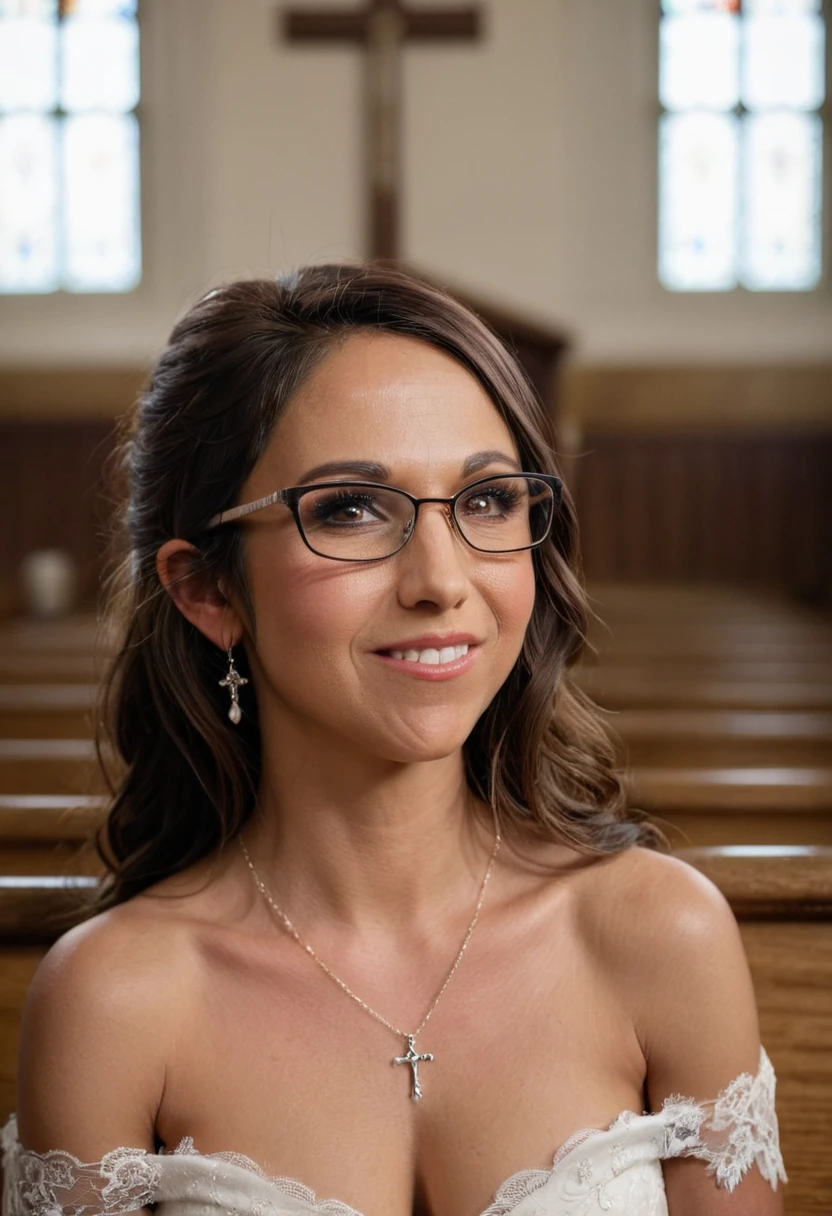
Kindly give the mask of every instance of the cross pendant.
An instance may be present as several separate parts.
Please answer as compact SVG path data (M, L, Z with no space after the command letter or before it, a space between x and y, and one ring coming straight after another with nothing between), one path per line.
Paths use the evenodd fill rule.
M249 683L248 679L240 675L236 668L232 665L227 675L219 682L220 687L229 688L232 697L235 701L238 696L238 692L239 688Z
M418 1053L415 1048L415 1035L407 1035L407 1053L402 1057L397 1057L392 1060L394 1065L403 1064L409 1064L412 1069L412 1089L411 1096L414 1101L418 1101L422 1096L418 1078L418 1066L421 1061L434 1061L434 1055L430 1053L424 1054Z
M229 650L229 668L228 673L219 683L220 687L229 689L231 697L231 704L227 714L233 723L238 724L242 717L239 705L239 688L249 682L247 678L241 676L234 666L232 656Z

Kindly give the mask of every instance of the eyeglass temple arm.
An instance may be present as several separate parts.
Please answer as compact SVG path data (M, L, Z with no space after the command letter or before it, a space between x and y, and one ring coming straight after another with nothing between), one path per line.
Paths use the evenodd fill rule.
M251 513L280 502L287 503L287 495L283 489L258 500L217 513L209 520L207 528L212 529L220 525L243 517ZM552 477L549 480L555 500L555 506L559 502L562 495L562 483L560 478ZM374 483L362 483L355 484L375 484ZM437 501L428 499L424 501ZM484 481L489 479L483 477Z
M213 516L209 521L207 527L211 529L221 524L238 519L261 509L286 500L285 492L281 490L260 499L223 511Z

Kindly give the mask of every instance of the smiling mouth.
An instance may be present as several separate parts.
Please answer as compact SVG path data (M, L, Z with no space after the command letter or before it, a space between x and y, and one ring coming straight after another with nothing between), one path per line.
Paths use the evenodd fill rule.
M424 665L443 665L458 660L467 654L470 648L468 643L462 643L457 645L440 648L428 648L421 650L410 649L406 650L392 650L379 652L393 658L404 661L420 663Z

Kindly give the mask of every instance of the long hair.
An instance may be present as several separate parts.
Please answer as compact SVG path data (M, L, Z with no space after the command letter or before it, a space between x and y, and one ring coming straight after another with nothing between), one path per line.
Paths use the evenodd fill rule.
M125 425L116 453L125 491L107 600L108 632L117 645L104 688L98 751L109 777L112 801L95 843L107 872L94 900L93 911L117 904L218 850L239 833L254 806L262 762L256 708L230 729L220 688L225 656L182 616L160 583L154 558L161 544L173 537L189 539L201 552L196 576L225 577L246 597L241 534L236 525L207 531L210 517L234 504L287 404L306 378L342 338L359 331L379 331L420 340L452 356L475 377L506 422L526 470L557 473L545 413L519 363L483 321L448 294L402 271L371 264L312 266L282 277L233 282L206 295L179 321ZM501 824L521 836L563 843L588 856L617 853L635 843L661 845L661 834L628 808L613 741L595 706L567 677L585 645L588 610L580 576L575 513L566 491L548 539L534 551L536 602L515 667L463 744L468 788L495 808Z

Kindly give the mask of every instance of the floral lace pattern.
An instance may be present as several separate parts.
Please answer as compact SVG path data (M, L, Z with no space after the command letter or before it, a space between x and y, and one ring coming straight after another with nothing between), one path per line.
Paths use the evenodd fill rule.
M163 1168L159 1158L143 1150L120 1147L108 1152L99 1162L85 1163L68 1152L60 1151L39 1154L23 1150L17 1136L16 1121L13 1115L2 1131L2 1144L4 1176L3 1216L80 1216L93 1210L109 1214L136 1210L154 1201Z
M756 1163L763 1177L776 1189L778 1180L787 1181L779 1146L779 1130L775 1107L776 1079L772 1064L761 1048L759 1069L755 1077L748 1073L741 1074L725 1088L714 1102L697 1104L681 1095L673 1095L664 1101L663 1109L667 1119L667 1133L663 1156L670 1157L693 1155L707 1162L708 1172L714 1175L718 1184L732 1191L749 1168Z
M661 1160L689 1155L701 1159L718 1184L731 1192L755 1163L772 1188L787 1180L780 1153L774 1099L776 1075L762 1047L758 1073L738 1075L712 1102L699 1103L675 1093L655 1113L622 1112L607 1129L585 1129L568 1138L555 1155L551 1169L522 1170L505 1180L482 1216L592 1216L613 1211L621 1216L668 1216ZM0 1133L4 1171L3 1216L89 1216L132 1211L156 1202L160 1216L234 1216L362 1216L357 1210L336 1199L318 1199L313 1191L295 1178L267 1175L251 1158L232 1152L201 1154L188 1136L171 1152L157 1154L119 1146L97 1162L86 1163L66 1152L34 1153L21 1147L14 1115Z

